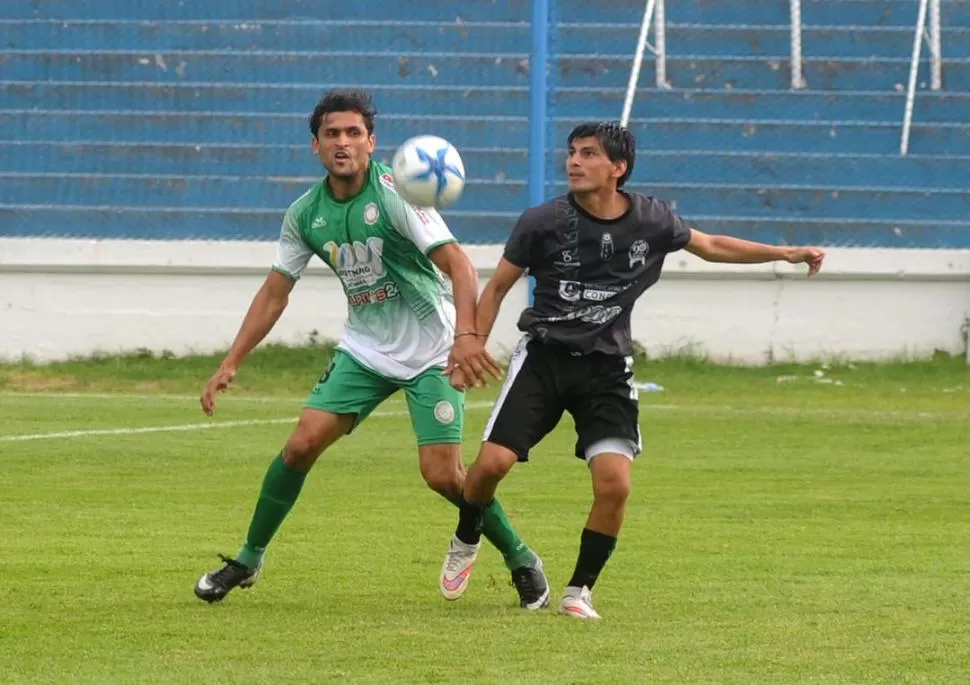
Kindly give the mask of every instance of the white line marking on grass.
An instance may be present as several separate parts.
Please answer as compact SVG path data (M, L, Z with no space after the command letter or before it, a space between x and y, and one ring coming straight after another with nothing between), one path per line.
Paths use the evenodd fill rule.
M37 398L70 399L121 400L166 401L199 401L199 396L171 394L121 393L103 393L40 391L0 391L0 398ZM267 402L304 402L306 397L282 396L254 396L220 395L217 401L228 400L232 401Z
M717 412L729 414L802 415L819 415L824 416L836 413L849 417L878 418L913 417L920 418L948 417L951 412L941 412L910 410L871 410L836 407L792 407L707 404L647 403L640 401L640 409L644 411L661 410L695 412ZM184 401L199 402L199 396L172 394L61 392L57 391L0 391L0 399L7 398L92 399L96 400L141 401ZM225 394L218 397L218 402L231 401L266 403L305 403L305 397ZM390 397L385 404L405 405L404 397ZM466 408L479 404L486 407L485 403L467 403Z
M730 416L750 416L755 415L791 418L805 417L824 418L918 421L927 420L966 420L970 414L959 411L883 410L854 409L842 407L801 407L751 406L690 404L641 404L640 408L645 414L655 410L694 413L718 413ZM163 432L175 432L289 423L298 420L294 418L239 420L160 426L51 432L46 433L0 436L0 443L93 436L130 435ZM197 397L186 395L165 395L96 393L20 392L0 392L0 397L43 397L75 399L174 400L187 400L198 401ZM263 396L230 396L225 399L259 402L303 402L303 398ZM471 410L493 407L493 402L467 402L464 408ZM409 415L407 410L375 412L371 416L380 417ZM389 403L402 402L394 398Z
M188 431L245 426L274 424L290 422L295 422L295 418L287 419L268 419L231 421L160 426L127 428L82 430L5 436L0 436L0 442L29 441L47 439L70 438L92 436L125 435L131 435L160 432L171 432Z
M848 419L959 419L963 413L958 410L951 411L913 410L901 409L873 410L834 406L828 407L799 407L710 404L645 403L640 401L640 409L645 412L656 410L744 415L760 414L767 416L806 416L823 417L836 416ZM0 399L7 398L96 399L100 400L177 401L187 401L198 402L199 397L190 395L130 393L98 393L43 391L0 391ZM231 401L265 403L305 403L305 396L228 395L220 395L218 402ZM404 406L405 400L401 397L390 397L386 404ZM472 403L466 403L466 408L492 406L492 403ZM964 415L970 417L970 410Z
M232 421L216 421L205 423L200 423L124 428L66 431L4 436L0 436L0 442L15 442L51 439L85 437L92 436L131 435L164 432L178 432L247 426L280 424L287 423L296 423L298 417L288 418L242 420ZM385 412L375 412L370 416L377 417L407 416L409 412L405 411L387 411ZM469 410L491 407L491 403L467 403L464 409Z

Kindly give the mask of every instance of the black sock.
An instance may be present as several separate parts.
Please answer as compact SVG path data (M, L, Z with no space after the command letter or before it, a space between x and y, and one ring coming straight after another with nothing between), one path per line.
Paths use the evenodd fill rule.
M484 516L485 510L490 503L479 504L467 502L462 495L458 504L459 510L459 520L455 534L458 539L464 543L474 545L480 542L484 524Z
M616 546L617 538L585 528L582 532L579 555L573 575L567 586L578 587L585 586L592 589L599 575Z

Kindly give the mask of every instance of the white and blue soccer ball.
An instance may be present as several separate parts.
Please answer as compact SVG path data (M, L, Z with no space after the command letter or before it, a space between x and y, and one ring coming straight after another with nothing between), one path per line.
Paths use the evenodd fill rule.
M451 204L458 199L464 189L465 169L458 151L447 141L437 136L423 135L409 139L398 148L392 159L392 173L396 190L408 202L416 206L440 208Z

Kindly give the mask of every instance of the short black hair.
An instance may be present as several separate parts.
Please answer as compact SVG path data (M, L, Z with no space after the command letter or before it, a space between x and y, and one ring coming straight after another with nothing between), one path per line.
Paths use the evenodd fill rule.
M318 102L309 118L309 128L314 138L316 138L320 127L326 115L336 112L355 112L360 114L364 121L368 134L373 134L374 126L374 119L377 113L370 96L365 91L358 89L332 89Z
M635 165L636 149L636 139L630 131L616 122L588 122L580 124L573 129L567 140L567 145L571 146L574 140L581 138L595 137L603 147L607 155L612 162L625 161L627 165L626 171L617 181L617 188L621 188L629 178Z

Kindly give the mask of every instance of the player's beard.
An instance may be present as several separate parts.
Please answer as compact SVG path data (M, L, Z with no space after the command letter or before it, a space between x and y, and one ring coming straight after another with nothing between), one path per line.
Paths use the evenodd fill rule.
M349 182L358 177L361 173L362 165L352 159L348 159L339 169L334 162L332 168L328 168L328 173L336 179Z
M354 171L349 173L340 173L333 171L328 171L329 175L338 180L344 182L350 182L357 178L360 174L360 168Z

